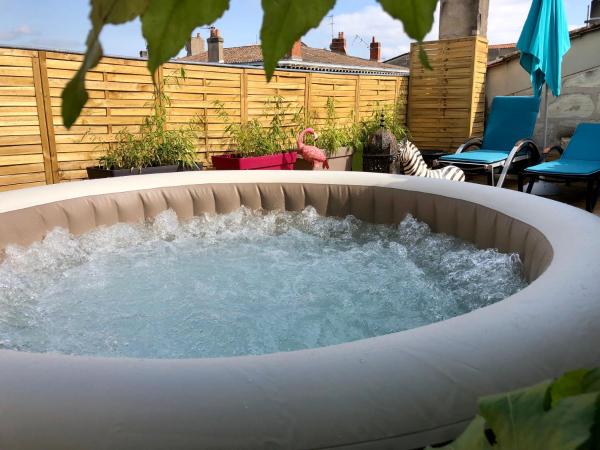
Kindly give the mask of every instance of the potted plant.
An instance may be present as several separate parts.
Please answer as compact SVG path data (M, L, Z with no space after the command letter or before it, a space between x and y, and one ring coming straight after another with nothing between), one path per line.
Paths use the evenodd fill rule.
M355 151L353 162L353 170L362 171L362 161L363 149L366 144L369 137L381 127L381 118L383 114L386 128L397 138L398 142L410 136L404 122L404 117L402 105L399 101L393 105L389 105L381 106L378 104L369 117L361 121L355 126L353 136Z
M170 99L164 91L164 82L155 88L152 114L144 118L138 134L133 133L126 129L120 130L116 135L116 141L105 144L106 154L99 158L99 166L86 168L89 179L145 174L174 172L186 170L202 170L202 163L196 162L196 145L201 133L201 121L198 117L184 126L176 129L167 129L167 108L170 104Z
M314 122L311 115L305 119L301 129L309 127L317 129L317 139L305 143L315 145L325 151L330 169L336 171L348 171L352 170L352 157L354 152L356 128L355 124L341 125L335 109L335 103L333 97L328 97L326 105L326 115L324 124L320 127L316 125L310 126L311 122ZM313 165L299 157L295 165L296 170L313 170ZM307 139L312 139L308 135Z
M294 138L293 127L285 126L285 116L287 112L287 107L281 97L276 97L267 101L263 118L269 121L269 126L265 129L257 118L243 123L232 123L221 102L215 102L219 115L227 125L225 129L225 134L235 148L230 153L212 156L212 162L215 169L220 170L292 170L298 154L294 151Z

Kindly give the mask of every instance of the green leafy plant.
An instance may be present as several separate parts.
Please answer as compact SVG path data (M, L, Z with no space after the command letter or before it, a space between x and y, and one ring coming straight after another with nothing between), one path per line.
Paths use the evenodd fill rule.
M155 85L152 107L152 114L144 118L138 133L134 133L125 128L116 133L116 140L107 144L106 154L99 159L101 166L108 169L137 168L179 164L187 168L197 168L196 160L196 147L202 133L202 121L198 116L183 126L175 129L167 129L167 109L170 105L170 99L165 90L165 84L179 83L179 77L171 75L164 78L162 83ZM181 75L186 76L182 71Z
M225 134L235 148L235 154L243 157L267 155L289 151L295 147L294 137L297 126L295 120L298 116L298 112L291 114L293 118L292 122L286 125L285 117L290 113L290 103L285 101L280 95L266 100L261 120L256 118L243 123L232 122L222 103L218 101L214 102L220 118L226 123ZM267 121L268 126L262 126Z
M88 98L85 83L86 73L98 64L103 54L99 38L104 26L110 24L116 25L140 18L144 37L148 45L148 67L154 78L158 67L176 55L183 46L195 28L213 23L229 8L229 0L90 0L91 7L90 18L92 26L86 41L87 50L80 68L66 86L62 95L62 114L65 127L70 128L79 116ZM266 76L269 81L279 61L299 38L317 26L335 4L337 0L262 0L262 8L264 13L260 36ZM401 21L408 36L420 42L431 28L438 0L378 0L385 11L393 17ZM427 55L423 50L419 54L424 65L428 68Z
M479 413L460 437L442 449L450 450L595 450L600 448L600 368L590 370L584 369L569 372L555 380L545 381L531 387L502 394L484 397L479 400Z
M335 102L333 97L328 97L326 104L326 113L324 126L318 127L314 127L318 132L317 146L325 151L328 157L331 156L342 147L354 147L354 124L345 125L341 124L335 108Z
M381 116L384 116L385 127L392 132L396 139L401 140L408 137L408 131L404 124L403 104L399 101L392 105L377 105L370 117L363 120L359 123L357 140L362 143L365 144L369 136L381 127Z

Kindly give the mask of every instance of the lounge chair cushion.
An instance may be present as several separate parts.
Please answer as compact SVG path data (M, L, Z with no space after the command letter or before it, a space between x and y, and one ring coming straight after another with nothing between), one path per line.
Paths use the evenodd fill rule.
M519 140L532 137L540 105L540 98L529 96L497 96L492 100L491 110L485 127L485 131L483 139L483 148L501 151L508 153Z
M486 164L491 164L503 161L508 157L508 153L500 151L482 149L480 150L468 151L456 154L451 154L440 157L440 161L452 163Z
M578 125L573 136L570 141L561 159L597 161L600 161L600 123L583 123Z
M540 99L536 97L522 96L498 96L493 99L491 110L486 127L481 150L468 151L457 154L446 155L440 158L441 162L461 164L459 163L480 165L500 163L506 160L511 150L519 140L531 137L539 110Z
M600 124L596 123L583 123L578 125L572 138L560 159L532 166L526 169L526 172L544 175L588 176L600 173Z
M562 159L543 163L527 168L525 172L543 175L550 175L554 174L559 175L586 176L592 175L596 173L600 173L600 161L566 159Z

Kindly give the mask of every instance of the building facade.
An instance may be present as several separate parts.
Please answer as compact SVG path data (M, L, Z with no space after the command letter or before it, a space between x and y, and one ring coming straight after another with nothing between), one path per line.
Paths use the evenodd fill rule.
M600 122L600 22L571 31L571 48L564 58L562 68L562 82L561 95L556 98L549 92L548 96L548 117L547 146L559 144L562 138L567 138L571 136L577 124L584 122ZM518 50L488 64L486 87L486 99L488 107L496 95L532 95L530 76L520 65ZM536 127L535 138L540 144L544 141L543 130L544 119L543 114L545 107L542 101L541 112Z

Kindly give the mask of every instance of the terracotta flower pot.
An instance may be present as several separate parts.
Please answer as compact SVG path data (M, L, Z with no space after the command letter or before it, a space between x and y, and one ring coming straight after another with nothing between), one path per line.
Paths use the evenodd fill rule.
M328 157L329 169L331 171L352 171L352 164L353 148L342 147ZM299 157L296 162L295 167L296 170L313 170L313 166L311 162L306 161ZM323 169L315 169L319 171Z

